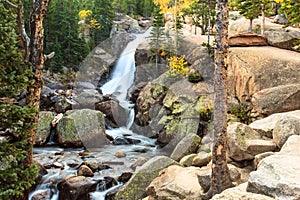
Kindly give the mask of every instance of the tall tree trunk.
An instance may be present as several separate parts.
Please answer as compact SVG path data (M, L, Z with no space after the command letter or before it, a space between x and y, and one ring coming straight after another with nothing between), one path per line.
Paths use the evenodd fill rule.
M38 122L38 114L40 99L40 95L42 88L43 84L42 77L42 70L44 66L45 57L43 53L44 49L44 42L43 44L44 37L43 20L48 10L48 6L51 0L36 0L33 6L33 9L30 18L30 23L31 31L29 48L30 52L29 59L29 64L32 69L33 73L32 79L29 85L27 90L26 103L27 105L32 106L36 109L36 113L34 117L26 120L27 122L33 125L30 131L31 133L29 138L26 138L31 146L27 149L28 155L24 163L25 167L30 167L32 164L32 148L34 143L34 139ZM21 199L27 200L28 198L29 191L26 191Z
M217 46L215 58L216 60L215 81L214 84L215 93L214 112L214 127L215 141L213 149L212 172L212 183L211 187L213 191L213 194L217 194L230 187L232 187L232 183L230 177L229 170L227 164L226 156L227 146L227 82L228 50L228 0L217 0L217 16L216 27L217 33L216 42Z
M262 5L262 9L261 7L262 11L262 16L261 31L261 35L265 35L265 7L263 3Z
M226 118L227 110L227 70L228 48L228 4L227 0L217 0L217 15L216 28L217 32L216 41L217 48L215 54L215 60L216 64L214 81L215 99L213 112L214 120L213 118L214 132L214 145L212 151L212 169L211 186L209 190L202 199L210 199L213 195L221 193L224 190L233 186L230 178L229 169L227 165L226 155L227 147L227 116Z
M253 19L251 17L248 29L248 32L251 32L252 34L253 30Z

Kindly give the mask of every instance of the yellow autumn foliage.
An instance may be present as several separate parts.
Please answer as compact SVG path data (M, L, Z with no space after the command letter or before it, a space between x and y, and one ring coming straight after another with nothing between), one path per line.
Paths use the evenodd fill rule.
M90 17L92 15L92 11L90 10L81 10L78 15L81 20L87 20L89 16Z
M84 24L85 22L87 26L84 28L93 29L101 29L102 27L99 22L95 19L91 18L92 14L93 14L91 10L81 10L78 15L80 19L84 21Z
M95 19L91 19L90 21L89 28L94 29L101 29L102 28L99 22Z
M176 2L175 4L174 1L170 0L153 0L154 4L158 5L159 4L161 9L161 13L166 13L168 12L173 13L175 12L180 13L183 9L188 7L194 3L198 2L198 0L175 0ZM176 8L175 6L176 3Z
M173 56L168 59L169 63L170 70L168 71L173 75L179 75L184 76L186 75L188 71L187 64L189 64L185 61L184 57L180 56L181 57L175 56Z

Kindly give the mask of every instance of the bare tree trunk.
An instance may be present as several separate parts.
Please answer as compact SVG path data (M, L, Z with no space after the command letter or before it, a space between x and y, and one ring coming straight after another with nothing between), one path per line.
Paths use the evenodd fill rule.
M217 20L216 25L217 33L216 42L217 46L216 53L216 60L215 81L214 85L215 91L214 114L214 125L215 143L213 149L212 172L212 186L213 194L217 194L230 187L232 187L232 183L230 177L229 170L227 164L226 156L227 148L227 81L228 49L228 0L217 0Z
M261 7L262 11L262 16L261 31L261 35L265 35L265 7L263 3L262 5L262 9Z
M24 162L25 167L30 167L32 164L32 148L34 141L36 130L38 123L38 114L40 99L40 95L42 88L43 84L42 77L42 70L44 66L44 62L46 58L43 53L44 49L44 42L43 44L44 37L43 20L48 10L48 6L51 0L38 0L34 3L32 12L30 18L30 23L31 31L29 48L30 52L29 59L29 66L32 68L33 74L31 82L28 86L27 91L26 101L26 105L32 106L36 109L36 113L34 117L26 120L27 122L33 125L30 131L31 133L30 137L26 139L31 146L32 147L27 149L28 155ZM28 198L29 191L25 191L23 195L22 199L27 200Z
M248 32L251 32L252 34L253 30L253 19L250 19L249 28L248 27Z
M211 186L209 190L202 199L210 199L213 195L221 193L224 190L233 186L230 178L229 169L227 165L226 155L227 147L227 116L226 118L227 110L227 69L228 47L228 4L227 0L217 0L217 12L216 31L217 29L216 43L217 47L215 57L216 66L215 71L214 86L215 94L215 98L213 114L214 118L213 120L214 130L214 145L212 151L212 175Z

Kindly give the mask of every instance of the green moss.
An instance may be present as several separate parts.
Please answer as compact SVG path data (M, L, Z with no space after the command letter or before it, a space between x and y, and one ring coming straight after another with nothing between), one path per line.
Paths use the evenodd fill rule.
M192 73L188 75L188 78L189 82L193 83L197 83L203 80L203 77L198 73Z
M156 99L161 95L165 93L165 91L166 91L164 86L160 84L155 84L155 86L152 93L152 98Z
M65 141L70 141L75 139L77 140L81 139L78 136L76 128L74 119L72 118L66 117L62 119L61 120L57 127L58 128L58 132L62 134L62 138L63 137Z
M237 126L236 132L236 136L237 142L239 145L240 146L245 149L247 147L247 143L246 142L250 137L250 135L246 132L248 131L244 131L242 128L238 127Z
M251 108L249 105L245 104L240 104L242 105L235 105L231 106L231 109L230 107L228 113L233 115L237 117L239 121L243 123L248 124L251 122L251 118L250 114Z

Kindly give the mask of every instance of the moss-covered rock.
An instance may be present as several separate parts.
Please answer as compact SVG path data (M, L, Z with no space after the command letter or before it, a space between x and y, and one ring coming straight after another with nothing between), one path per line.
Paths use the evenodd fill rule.
M151 182L154 178L156 178L161 170L171 165L178 164L178 163L171 159L167 157L163 156L158 156L151 159L144 164L131 178L126 185L125 185L119 190L115 196L114 200L136 200L141 199L146 196L145 192L147 187Z
M196 152L197 151L199 146L201 142L201 138L198 136L194 134L189 134L183 138L177 145L171 155L171 158L177 161L179 161L185 156Z
M273 141L269 140L265 140L261 139L261 135L257 132L246 125L238 122L232 122L230 123L229 123L227 128L228 136L228 141L229 157L237 161L249 160L253 159L255 155L259 154L264 152L273 151L276 149L276 145Z
M54 115L52 112L48 111L41 111L40 113L39 111L39 116L38 127L37 131L35 135L35 145L41 145L45 144L46 141L49 136L50 136L51 132L51 123L54 117Z
M102 112L93 110L85 109L80 110L75 110L67 111L65 115L59 122L56 128L58 135L58 141L61 146L70 147L80 147L84 146L87 148L97 148L102 146L108 143L105 133L105 127L104 116Z

